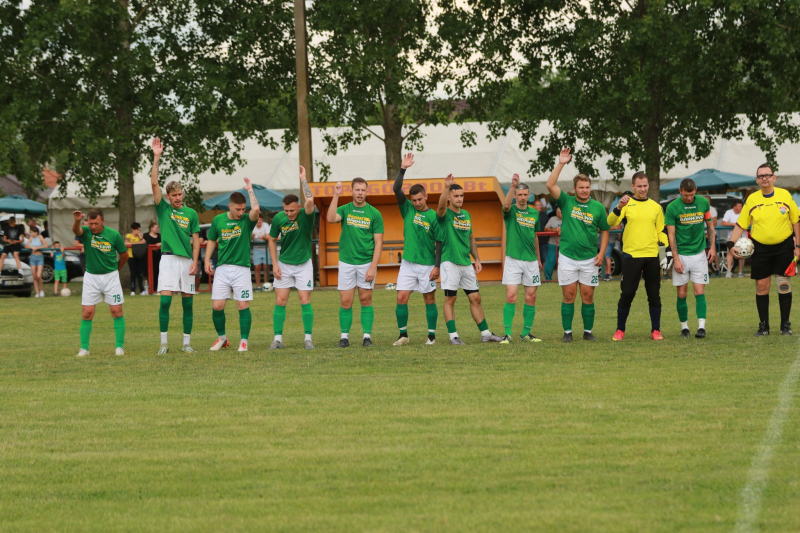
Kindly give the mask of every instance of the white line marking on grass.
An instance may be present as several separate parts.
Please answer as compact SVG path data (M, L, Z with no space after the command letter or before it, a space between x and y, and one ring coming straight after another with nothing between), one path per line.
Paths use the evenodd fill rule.
M739 519L735 528L735 532L748 532L756 530L755 525L760 514L762 494L768 482L770 464L774 450L780 443L783 429L788 413L792 405L795 390L800 374L800 353L791 366L778 391L778 403L773 412L763 439L754 458L748 473L748 482L742 490L739 511Z

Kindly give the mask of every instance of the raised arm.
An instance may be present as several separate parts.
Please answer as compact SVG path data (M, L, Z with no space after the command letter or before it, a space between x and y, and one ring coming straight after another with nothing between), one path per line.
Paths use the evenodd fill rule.
M513 203L516 191L516 187L519 183L520 179L520 175L515 173L512 177L511 186L508 192L503 205L503 209L505 212L509 212Z
M447 211L447 205L449 197L450 188L454 182L454 178L452 174L449 174L445 179L444 186L443 190L440 196L437 208L437 216L440 218L444 217Z
M314 202L313 194L311 189L308 183L307 184L306 172L303 166L300 166L301 197L302 196L305 198L304 205L305 214L309 215L313 214L315 209Z
M250 200L251 206L249 213L249 218L252 222L256 222L258 220L260 208L259 204L254 192L250 178L244 177L245 186L244 188L247 192Z
M546 182L546 186L553 200L558 200L561 194L561 189L558 187L557 182L563 167L571 161L571 157L570 148L563 148L559 156L559 161Z
M334 187L334 193L331 204L328 209L326 217L327 222L332 224L341 222L342 218L337 212L339 196L343 193L343 187L341 182L337 182L337 183Z
M162 197L162 192L158 180L158 171L160 158L163 152L163 147L160 138L155 138L152 143L153 157L153 163L151 173L151 184L153 195L154 204L160 204Z
M615 226L619 225L624 218L624 210L630 199L630 196L624 195L619 201L617 205L608 215L607 220L609 226Z
M73 211L74 223L73 221L72 231L74 235L79 237L83 235L83 230L81 224L83 217L83 213L79 210Z
M413 165L414 161L414 157L412 153L409 152L403 159L401 163L401 167L395 179L393 187L393 191L396 197L398 205L403 205L407 200L407 199L402 189L404 176L406 169Z

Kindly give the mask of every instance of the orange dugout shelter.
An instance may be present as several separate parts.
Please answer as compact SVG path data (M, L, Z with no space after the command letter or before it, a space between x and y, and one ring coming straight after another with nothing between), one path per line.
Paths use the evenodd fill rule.
M456 178L455 182L464 187L465 199L463 207L471 216L474 234L483 268L478 277L479 281L501 281L505 239L505 228L502 215L502 203L505 197L497 179L493 177ZM376 285L396 282L403 251L403 222L393 190L393 181L369 181L367 202L379 210L383 217L385 230L383 248L378 267ZM310 183L320 215L319 253L320 285L324 287L338 285L339 240L341 233L341 224L328 224L326 218L333 196L334 183ZM444 178L431 179L405 179L403 188L405 193L415 184L422 184L428 192L428 206L435 211L444 185ZM352 202L351 184L343 182L344 191L338 202L340 206Z

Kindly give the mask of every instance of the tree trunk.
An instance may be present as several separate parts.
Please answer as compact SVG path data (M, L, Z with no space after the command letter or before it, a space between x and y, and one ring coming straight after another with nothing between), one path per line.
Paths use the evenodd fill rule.
M395 119L396 109L393 104L388 104L384 106L383 120L384 140L387 173L385 178L389 180L394 180L401 166L403 141L402 132L402 124L398 124Z
M119 221L119 231L123 237L130 232L130 227L132 222L136 221L134 188L133 161L123 157L119 159L118 172L118 199ZM124 288L129 286L130 274L129 268L123 267L120 276L121 283Z
M660 203L660 172L661 168L660 155L660 146L659 141L660 131L654 120L651 124L646 127L643 133L642 140L645 153L645 172L648 178L649 186L648 197Z

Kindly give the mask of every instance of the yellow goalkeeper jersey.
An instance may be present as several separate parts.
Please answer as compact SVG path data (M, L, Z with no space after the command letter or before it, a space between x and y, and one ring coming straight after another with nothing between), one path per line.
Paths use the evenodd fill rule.
M641 200L632 197L623 209L618 217L613 210L608 216L608 223L611 227L619 224L626 219L626 224L622 235L623 243L623 252L634 257L658 257L659 243L667 244L667 238L663 231L665 226L664 213L660 204L651 199Z
M783 242L793 234L793 224L797 223L800 216L797 206L791 195L787 190L775 187L772 196L765 197L761 191L757 191L749 196L746 201L737 221L737 224L746 230L752 224L751 234L752 238L760 243L769 245Z

